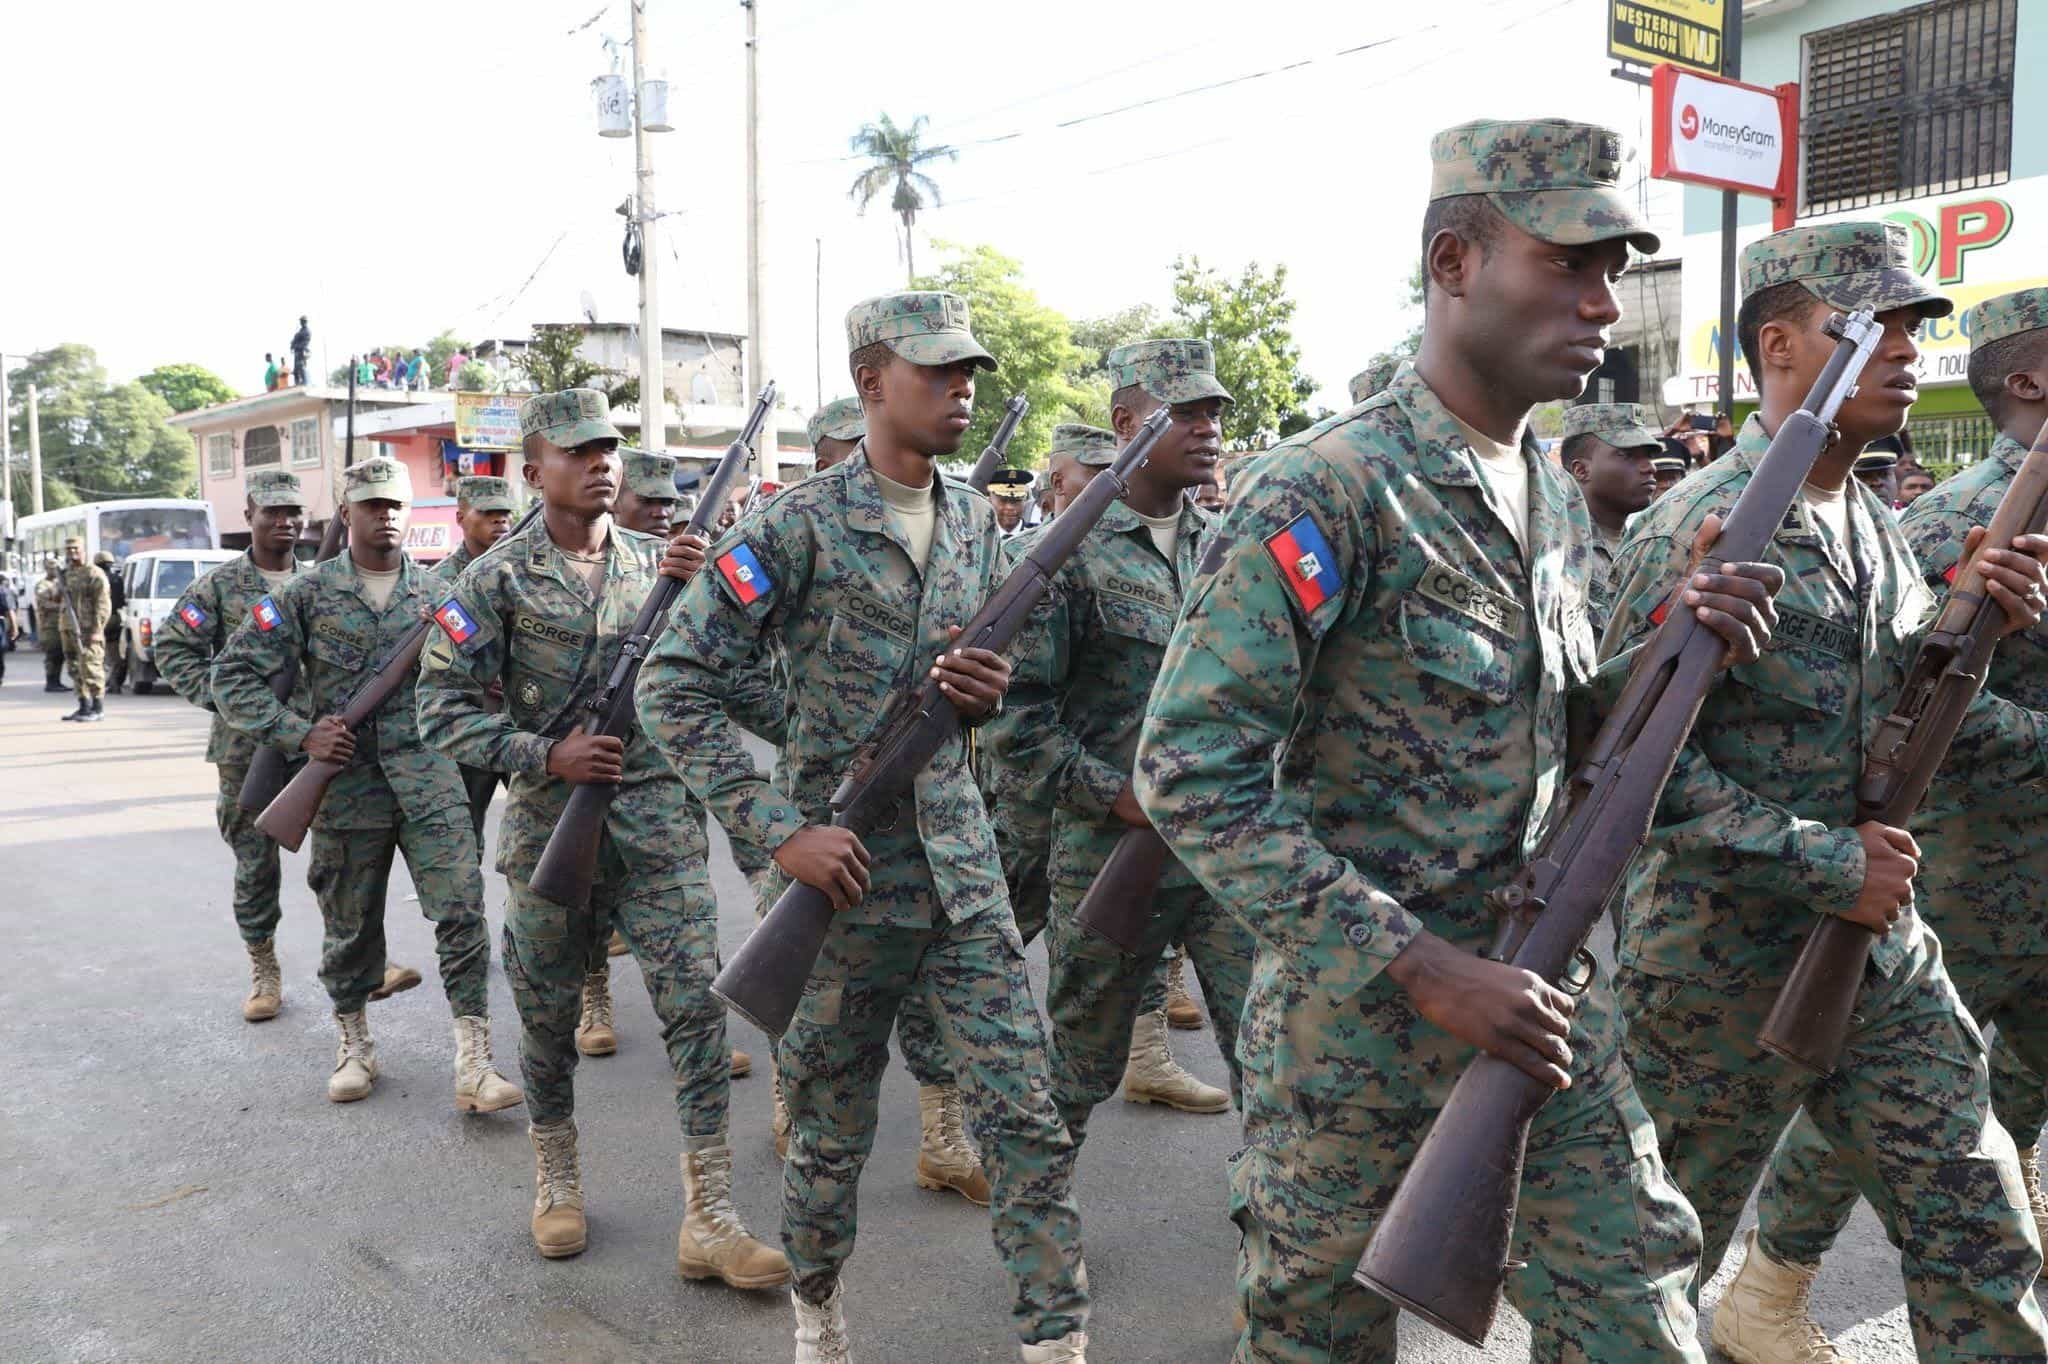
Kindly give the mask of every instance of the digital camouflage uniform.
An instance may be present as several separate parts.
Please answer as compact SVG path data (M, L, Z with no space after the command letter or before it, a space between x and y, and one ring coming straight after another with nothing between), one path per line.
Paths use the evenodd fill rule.
M493 476L470 476L458 480L457 487L458 505L466 504L476 510L518 513L518 504L509 480ZM459 765L480 857L489 804L499 784L499 773L487 768ZM431 570L434 577L452 587L475 557L464 539ZM486 706L502 709L502 699L494 696L487 700Z
M111 616L111 585L104 571L94 563L66 564L60 575L69 609L59 605L58 621L66 665L70 670L81 702L98 702L105 691L105 627Z
M1048 1010L1053 1024L1051 1054L1055 1099L1078 1146L1093 1107L1115 1092L1129 1056L1131 1031L1169 943L1185 943L1211 1009L1235 1101L1241 1088L1236 1056L1237 1023L1251 966L1252 938L1181 866L1170 862L1154 895L1154 909L1136 954L1125 953L1076 921L1080 900L1127 828L1110 810L1132 775L1142 718L1184 593L1215 534L1210 516L1183 497L1172 563L1161 555L1146 524L1123 499L1114 500L1058 573L1028 629L1011 650L1015 672L993 756L997 767L1028 772L1051 796ZM1173 338L1118 347L1106 358L1113 387L1138 386L1168 405L1229 396L1214 374L1213 353L1206 342Z
M1565 442L1578 435L1590 435L1623 452L1634 449L1662 450L1662 440L1650 429L1648 413L1640 405L1631 403L1583 404L1565 408L1560 439ZM1587 596L1588 610L1596 636L1603 632L1613 604L1612 565L1621 540L1609 541L1596 522L1592 542Z
M1514 876L1559 811L1567 770L1567 709L1593 679L1595 646L1583 596L1591 531L1582 501L1561 470L1524 438L1530 517L1520 549L1455 419L1410 365L1377 394L1279 445L1233 485L1217 563L1190 588L1147 710L1138 761L1140 802L1179 857L1258 940L1238 1045L1246 1089L1245 1148L1232 1160L1233 1214L1243 1232L1238 1300L1248 1319L1237 1361L1393 1360L1396 1308L1351 1279L1375 1224L1474 1049L1424 1021L1384 968L1425 929L1474 954L1490 947L1498 924L1485 895ZM1702 1360L1688 1292L1697 1263L1698 1225L1659 1163L1654 1131L1619 1058L1620 1022L1604 972L1597 970L1571 1025L1572 1087L1548 1100L1531 1131L1511 1255L1528 1264L1507 1277L1507 1297L1531 1322L1537 1361ZM1600 128L1554 123L1465 125L1435 138L1433 198L1501 188L1548 191L1493 199L1523 227L1559 241L1650 238L1618 189L1619 137Z
M442 984L454 1017L487 1018L489 948L475 844L455 764L424 745L414 717L414 678L410 678L357 729L351 761L331 782L313 822L309 878L326 924L320 976L338 1015L357 1014L383 978L386 963L384 917L393 853L403 854L425 916L433 922ZM341 712L352 694L377 671L407 633L433 609L440 583L404 555L397 584L384 609L373 608L351 555L345 552L255 602L215 662L213 699L222 718L258 742L298 752L316 718ZM410 501L402 466L381 458L355 464L345 474L351 501L371 496ZM299 662L304 713L275 699L268 680L292 660Z
M1656 1120L1664 1160L1704 1224L1703 1279L1714 1271L1776 1139L1801 1104L1900 1245L1911 1326L1921 1360L2048 1355L2043 1319L2028 1290L2042 1263L2011 1138L1990 1116L1984 1043L1949 979L1936 938L1910 910L1875 947L1843 1058L1825 1081L1760 1047L1756 1036L1818 913L1847 914L1861 893L1866 858L1854 827L1856 785L1869 738L1893 702L1934 603L1907 542L1877 497L1848 479L1849 546L1797 502L1763 557L1785 569L1774 636L1761 660L1733 668L1706 700L1624 892L1619 989L1628 1020L1627 1055L1640 1094ZM1905 231L1893 224L1842 223L1777 232L1744 250L1744 292L1796 280L1832 306L1948 312L1949 304L1912 273ZM1769 443L1760 418L1750 417L1730 454L1690 476L1636 520L1616 566L1617 604L1604 643L1610 655L1643 640L1685 566L1701 520L1730 509ZM1950 755L1950 767L2003 792L2044 776L2043 729L2034 716L1983 696Z
M860 903L838 914L777 1058L793 1126L785 1177L783 1238L800 1299L816 1307L828 1301L855 1238L855 1188L873 1139L888 1033L906 997L921 995L937 1022L992 1189L991 1235L1016 1287L1012 1319L1026 1342L1077 1332L1086 1320L1078 1213L1064 1189L1073 1149L1048 1093L1043 1026L1033 1000L984 805L972 777L965 735L932 758L894 827L866 837L872 884ZM920 686L951 625L965 625L1000 580L1001 562L990 505L963 485L936 479L934 536L921 571L890 520L864 451L782 492L713 547L713 566L688 585L639 682L639 714L663 752L729 831L774 849L807 825L828 823L830 795L898 688ZM966 303L950 293L910 293L863 302L849 314L849 349L884 340L901 358L926 366L988 356L969 333ZM776 782L761 776L723 712L729 678L752 659L764 634L780 638L791 670L787 732Z
M1354 405L1362 403L1374 394L1386 388L1401 364L1411 357L1395 356L1380 360L1351 377L1348 383L1348 395Z
M157 670L184 699L213 714L204 760L217 766L216 824L234 854L233 909L243 941L254 944L271 938L281 917L279 845L255 827L255 813L242 809L239 794L258 745L251 738L233 728L219 712L212 693L212 664L236 629L250 618L251 608L272 590L248 553L202 575L185 592L156 629L154 645ZM257 505L304 506L304 499L296 474L260 470L248 474L248 497Z
M807 443L815 449L823 438L830 438L845 441L859 441L866 433L864 409L859 398L841 398L822 405L812 416L806 424Z
M59 620L62 615L61 595L62 587L58 577L46 573L35 581L33 593L34 619L38 645L44 656L45 690L60 690L59 682L65 659Z
M2042 1076L2048 1073L2048 1018L2039 1005L2048 990L2048 929L2038 908L2048 868L2048 783L1989 786L1971 766L1949 761L1913 826L1924 853L1914 891L1939 935L1945 968L1976 1024L1997 1027L1990 1072L1993 1112L2020 1145L2033 1147L2048 1116ZM1782 1140L1759 1193L1759 1238L1780 1262L1815 1265L1833 1243L1857 1202L1857 1186L1810 1118L1802 1112ZM1987 526L2029 452L2016 439L2001 434L1985 457L1914 501L1900 521L1930 592L1946 593L1971 526ZM2000 642L1986 681L1990 692L2037 713L2048 712L2048 622ZM2048 325L2048 290L2030 290L1993 299L1972 309L1963 324L1975 347Z

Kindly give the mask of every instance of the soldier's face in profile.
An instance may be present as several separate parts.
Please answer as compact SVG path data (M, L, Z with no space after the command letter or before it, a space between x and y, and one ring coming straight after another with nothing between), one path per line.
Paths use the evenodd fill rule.
M568 450L537 435L532 439L524 471L528 484L538 491L548 505L591 520L612 510L622 487L622 462L616 451L617 442L610 439L593 440Z
M1626 268L1628 247L1623 239L1575 246L1544 241L1502 220L1484 248L1461 242L1460 258L1463 293L1457 348L1501 387L1530 403L1578 397L1603 358L1609 330L1622 316L1614 287Z
M614 508L614 517L628 529L666 538L670 532L674 507L674 502L657 498L644 498L629 488L619 490Z
M822 473L846 459L858 445L857 441L824 436L820 438L815 448L814 463L814 472Z
M880 390L880 412L870 409L870 423L885 422L899 442L931 460L948 457L958 452L972 419L976 369L974 361L966 360L947 365L920 366L893 354L874 379Z

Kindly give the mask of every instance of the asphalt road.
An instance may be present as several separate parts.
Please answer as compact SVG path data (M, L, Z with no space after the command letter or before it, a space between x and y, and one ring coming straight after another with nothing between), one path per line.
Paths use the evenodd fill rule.
M426 971L425 986L370 1008L383 1076L368 1101L342 1107L325 1101L334 1026L315 975L321 931L300 855L287 854L280 950L287 985L283 1014L258 1026L239 1018L248 975L229 907L230 858L213 828L213 770L202 762L206 717L173 696L111 696L102 725L60 724L71 698L43 694L38 656L14 653L0 695L0 906L7 962L0 1026L0 1361L683 1361L687 1364L766 1364L791 1358L787 1299L680 1282L673 1261L681 1200L672 1092L651 1009L629 958L613 963L622 1042L618 1056L584 1062L577 1085L591 1248L575 1260L542 1262L528 1241L532 1164L523 1110L467 1118L453 1110L449 1016L433 975L432 937L399 866L386 924L392 957ZM1235 1233L1225 1217L1224 1163L1236 1143L1233 1117L1193 1117L1112 1099L1093 1123L1079 1185L1095 1304L1090 1358L1115 1364L1193 1364L1229 1358ZM856 1358L906 1364L1015 1359L1005 1285L979 1209L911 1184L918 1130L913 1083L899 1065L885 1079L880 1132L863 1187L861 1241L845 1276ZM1864 1364L1911 1359L1895 1257L1866 1209L1821 1276L1818 1316ZM775 1237L780 1174L768 1135L770 1091L761 1065L732 1089L736 1203L757 1233ZM1404 1360L1524 1360L1527 1332L1505 1311L1488 1350L1474 1352L1410 1320L1403 1325ZM728 952L753 923L746 890L714 829L713 869ZM491 1000L501 1067L516 1079L516 1014L495 960ZM1175 1034L1181 1058L1208 1081L1224 1080L1212 1032ZM494 936L503 916L503 878L485 873ZM765 1061L765 1039L736 1022L732 1040ZM1043 951L1030 954L1042 998ZM1725 1273L1704 1294L1709 1313Z

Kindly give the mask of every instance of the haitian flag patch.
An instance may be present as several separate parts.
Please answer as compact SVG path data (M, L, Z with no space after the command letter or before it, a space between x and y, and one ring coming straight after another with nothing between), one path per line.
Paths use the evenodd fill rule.
M178 611L179 618L189 627L195 630L203 629L209 621L203 609L194 602L188 601L181 605Z
M1277 568L1304 611L1311 612L1340 593L1343 585L1333 551L1310 513L1304 511L1279 532L1266 538L1264 543Z
M281 622L281 615L272 598L266 595L252 606L252 617L259 630L267 632L275 629Z
M452 642L458 645L464 644L477 633L478 625L467 614L456 599L451 597L435 610L432 617Z
M718 557L716 565L741 605L748 605L766 595L773 587L772 579L748 545L742 542Z

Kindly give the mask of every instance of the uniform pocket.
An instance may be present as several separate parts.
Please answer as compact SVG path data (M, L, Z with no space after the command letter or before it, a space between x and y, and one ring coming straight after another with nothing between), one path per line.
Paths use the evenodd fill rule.
M1171 637L1174 621L1173 613L1163 607L1104 592L1098 592L1095 598L1097 619L1102 629L1107 633L1141 641L1163 648Z
M1507 705L1513 697L1514 644L1476 624L1457 619L1424 597L1410 593L1401 600L1400 621L1405 654L1410 664L1420 671L1468 690L1496 705Z

